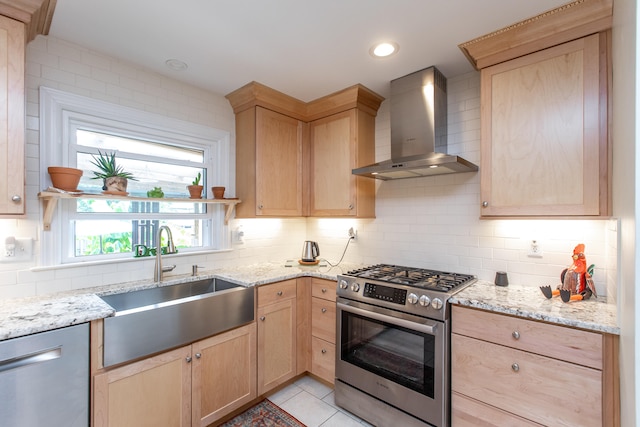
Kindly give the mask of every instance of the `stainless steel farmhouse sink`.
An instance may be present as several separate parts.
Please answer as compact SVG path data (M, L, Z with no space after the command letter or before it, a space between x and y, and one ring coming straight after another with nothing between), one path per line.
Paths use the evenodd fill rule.
M219 279L208 279L179 284L111 295L101 296L102 299L116 310L115 316L104 319L104 335L103 362L104 366L111 366L149 355L192 342L237 327L254 320L254 289L235 284Z

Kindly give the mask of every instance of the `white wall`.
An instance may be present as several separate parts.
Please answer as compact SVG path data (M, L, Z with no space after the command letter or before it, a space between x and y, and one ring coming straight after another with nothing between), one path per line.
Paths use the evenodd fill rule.
M475 274L482 279L493 280L496 270L508 271L510 282L533 286L558 284L560 271L570 264L573 247L578 243L586 243L588 262L597 264L595 279L599 293L615 297L616 259L616 223L609 221L555 221L479 220L479 173L466 173L377 183L377 218L369 220L327 219L255 219L230 221L230 233L242 226L245 235L244 244L235 244L232 252L174 258L177 274L187 274L195 263L209 267L220 265L240 265L266 261L282 262L287 259L298 259L304 239L319 241L322 256L336 264L346 247L348 227L356 226L359 238L349 245L344 260L368 264L385 262ZM38 123L38 86L43 85L161 114L215 127L234 133L233 112L223 95L212 94L54 38L39 36L28 48L27 75L28 126L27 137L27 192L28 214L25 220L0 220L0 236L9 231L17 236L38 238L42 232L40 206L36 199L39 169L39 142ZM56 269L38 269L37 259L24 265L0 264L0 298L39 294L55 291L149 278L153 270L153 260L132 259L113 264ZM482 167L479 156L480 133L479 74L475 72L448 79L449 119L449 152L460 155ZM378 160L388 158L390 151L389 108L386 100L382 105L376 121L376 156ZM529 240L536 238L542 246L544 257L539 259L526 257Z
M639 12L636 1L616 0L614 5L613 50L614 87L613 94L613 130L612 134L614 142L613 159L615 165L613 173L614 197L614 214L620 217L620 243L619 258L620 272L618 305L619 309L618 322L621 328L620 347L620 362L621 426L640 426L640 417L637 410L640 404L638 389L640 382L639 371L640 319L637 315L637 309L640 305L640 294L637 290L640 262L638 251L638 216L640 212L639 205L638 190L640 183L638 174L640 162L637 146L638 136L639 100L638 85L639 77L638 56L639 41L637 32Z

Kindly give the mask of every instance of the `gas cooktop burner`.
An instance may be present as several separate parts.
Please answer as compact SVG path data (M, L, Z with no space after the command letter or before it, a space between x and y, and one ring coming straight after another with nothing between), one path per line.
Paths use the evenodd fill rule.
M349 276L379 281L389 283L393 283L442 292L448 292L475 279L472 275L445 272L419 268L414 268L384 264L379 264L359 269L353 270L346 273Z

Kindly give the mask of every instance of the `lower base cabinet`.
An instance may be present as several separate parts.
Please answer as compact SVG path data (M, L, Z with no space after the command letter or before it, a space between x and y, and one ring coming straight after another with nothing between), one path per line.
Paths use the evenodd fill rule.
M452 306L451 377L452 400L451 409L453 426L483 425L488 426L520 425L571 426L619 426L619 383L617 365L617 337L611 335L577 329L474 309Z
M106 426L115 427L129 426L144 427L158 426L169 427L206 426L256 398L256 324L252 323L235 329L159 355L100 373L94 376L94 427Z

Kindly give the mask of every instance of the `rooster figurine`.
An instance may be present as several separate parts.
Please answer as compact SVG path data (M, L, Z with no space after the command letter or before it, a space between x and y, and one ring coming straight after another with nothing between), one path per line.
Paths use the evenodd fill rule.
M541 286L540 288L545 297L549 299L555 296L560 295L563 302L586 300L590 298L592 294L597 297L595 286L591 276L593 271L594 265L587 267L586 258L584 254L585 244L578 244L574 249L572 257L573 261L572 265L561 273L561 283L556 290L552 290L550 286Z

